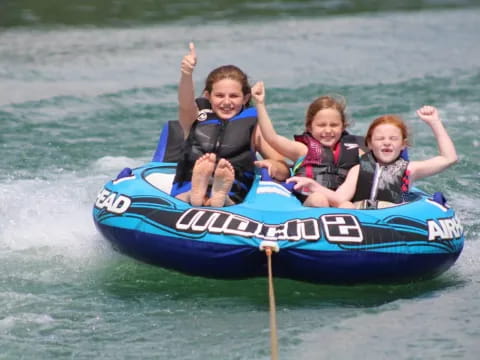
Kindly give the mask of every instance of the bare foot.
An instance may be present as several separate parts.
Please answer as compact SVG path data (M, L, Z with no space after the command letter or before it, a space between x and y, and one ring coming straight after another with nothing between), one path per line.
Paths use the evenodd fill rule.
M193 170L192 177L192 188L190 192L190 201L191 205L196 206L203 206L209 182L211 176L215 167L216 157L215 153L207 153L202 156L196 160Z
M230 162L224 159L220 159L215 171L214 175L214 179L212 189L212 194L210 200L210 206L217 207L223 207L225 203L234 180L234 169Z

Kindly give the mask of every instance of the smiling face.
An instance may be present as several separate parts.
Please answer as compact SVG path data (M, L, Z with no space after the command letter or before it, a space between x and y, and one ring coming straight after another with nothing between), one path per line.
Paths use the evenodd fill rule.
M344 128L344 124L342 116L340 112L333 108L327 108L320 110L316 113L307 129L314 138L324 146L332 148L335 146L340 139Z
M398 126L390 123L385 123L376 126L371 133L371 137L367 141L367 145L372 151L375 157L380 164L383 165L389 164L393 162L400 156L400 152L405 148L406 142L403 136L402 131Z
M242 85L239 81L227 78L219 80L213 83L211 91L206 94L211 104L213 110L219 118L227 120L237 115L248 101L249 95L245 96L242 91Z

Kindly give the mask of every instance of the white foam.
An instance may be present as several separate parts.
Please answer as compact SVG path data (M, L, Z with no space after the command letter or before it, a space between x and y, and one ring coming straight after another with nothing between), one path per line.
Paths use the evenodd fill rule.
M72 173L60 175L53 180L45 179L18 180L0 184L1 201L0 206L0 252L22 252L32 250L37 253L41 249L40 256L61 254L69 258L78 258L91 256L105 246L94 225L92 218L92 206L98 190L106 181L105 177L97 175L91 177Z
M134 168L139 166L147 162L147 160L142 160L121 156L105 156L98 159L93 163L92 167L92 171L97 172L99 171L104 172L108 172L116 175L117 172L126 167Z

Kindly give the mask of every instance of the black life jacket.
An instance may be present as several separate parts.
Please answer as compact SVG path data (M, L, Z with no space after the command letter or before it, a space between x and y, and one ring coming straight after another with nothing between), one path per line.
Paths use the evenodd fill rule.
M157 147L153 156L152 161L157 162L178 162L183 158L184 144L184 132L178 120L170 120L165 123L162 129L159 140L157 144ZM195 99L196 104L199 110L197 118L202 118L208 115L202 115L212 113L210 101L204 97L200 97Z
M255 168L254 164L255 154L251 146L251 139L257 123L257 114L255 108L250 107L245 109L234 117L228 120L219 119L214 112L200 110L198 118L193 124L184 145L183 155L178 164L174 183L181 183L191 181L193 168L196 160L203 155L207 153L215 153L217 157L217 161L223 158L229 161L235 169L235 180L230 195L233 201L237 203L242 201L253 183Z
M355 194L352 201L372 200L375 201L386 201L397 204L404 202L405 195L408 191L408 176L407 167L409 162L401 157L389 165L384 166L380 166L377 162L372 152L368 152L360 157L360 169ZM378 180L378 185L374 191L375 173L381 171Z
M336 190L344 181L349 170L355 165L359 163L359 150L363 145L363 137L351 135L346 132L344 132L337 146L339 146L339 152L338 161L336 162L331 148L323 146L307 132L300 135L294 135L295 140L304 143L308 148L308 152L304 158L294 166L294 171L295 175L309 177L314 179L319 183L327 187L332 190Z

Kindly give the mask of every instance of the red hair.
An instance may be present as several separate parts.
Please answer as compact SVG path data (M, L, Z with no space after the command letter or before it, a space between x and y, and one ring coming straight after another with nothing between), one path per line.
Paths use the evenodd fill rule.
M367 133L365 137L365 146L371 141L373 131L377 126L385 124L390 124L395 126L400 129L402 135L403 141L404 139L406 145L409 145L408 140L408 130L406 124L400 116L389 114L383 115L375 119L370 125L368 129Z

